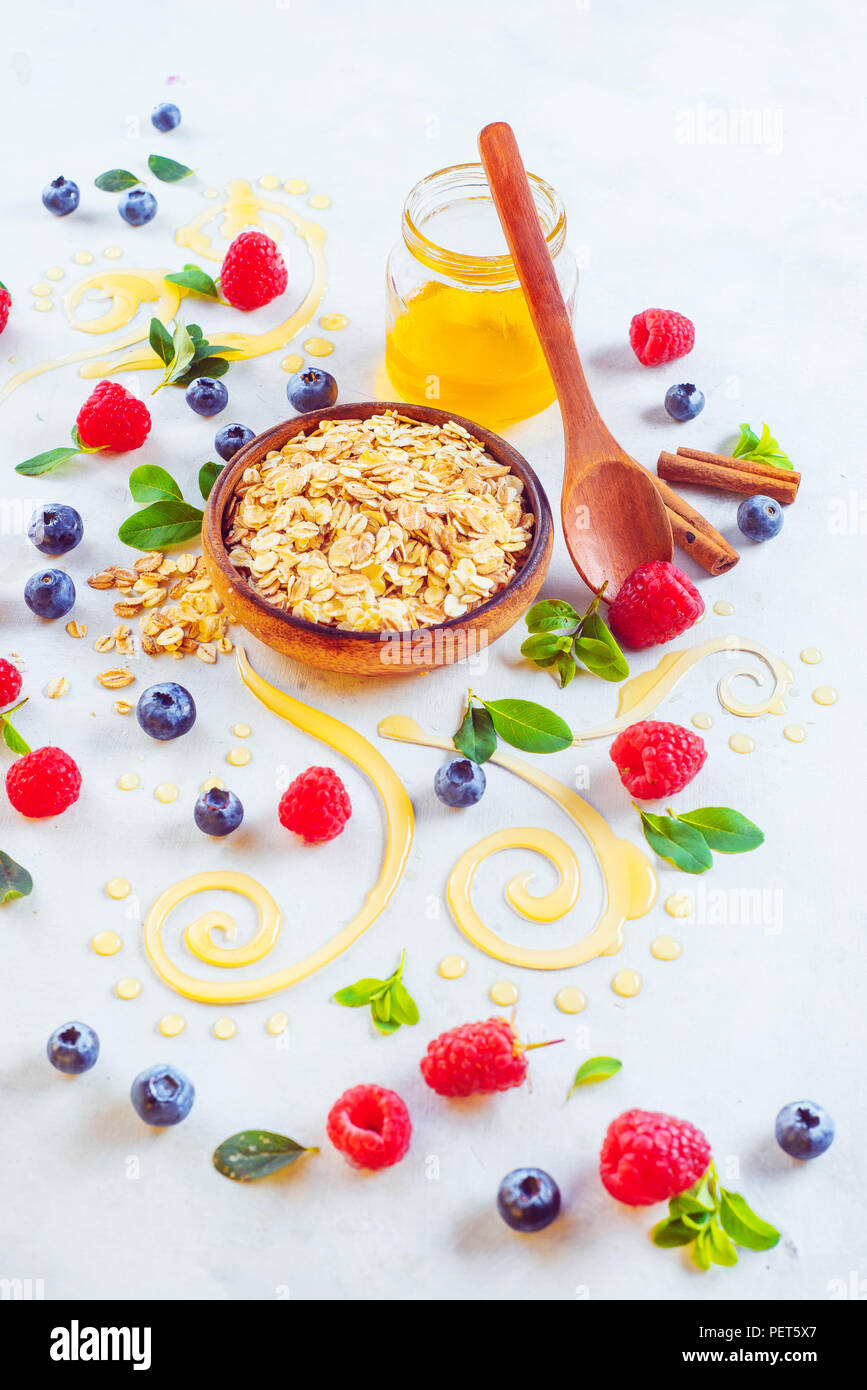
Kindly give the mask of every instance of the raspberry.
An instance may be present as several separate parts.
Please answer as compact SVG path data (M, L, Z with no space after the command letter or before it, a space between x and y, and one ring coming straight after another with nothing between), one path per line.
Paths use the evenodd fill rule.
M279 819L281 824L311 844L332 840L342 833L352 811L350 800L342 779L329 767L311 767L294 779L281 798L279 805Z
M64 811L78 799L82 781L80 772L74 760L60 748L47 745L20 758L9 768L6 777L6 789L11 805L22 814L30 818L42 818L57 815Z
M609 1125L600 1154L600 1176L607 1191L618 1200L629 1205L640 1206L667 1200L687 1190L703 1176L711 1160L710 1146L704 1134L688 1122L660 1113L634 1109L621 1115Z
M12 301L8 289L0 281L0 334L5 329L8 319Z
M20 693L22 682L21 672L7 659L0 658L0 709L4 709L13 704Z
M374 1170L391 1166L403 1158L409 1147L411 1135L411 1121L405 1102L395 1092L377 1085L358 1085L346 1091L331 1108L327 1121L327 1134L333 1145L356 1167Z
M286 264L275 242L265 234L251 231L240 234L231 244L222 263L220 282L223 295L232 306L242 310L249 310L266 305L286 290L288 279Z
M514 1029L506 1019L494 1017L484 1022L466 1024L443 1033L428 1044L427 1051L420 1064L423 1077L429 1086L439 1094L448 1097L464 1097L476 1093L488 1093L505 1090L521 1085L527 1075L527 1061Z
M147 407L119 383L102 380L78 412L76 423L78 436L82 444L89 449L105 448L120 454L143 446L151 427L151 418Z
M633 316L629 333L630 343L639 361L645 366L657 366L687 355L694 347L695 331L693 323L685 316L675 311L658 309L649 309Z
M609 623L617 638L631 648L640 649L672 640L694 624L704 611L704 603L697 589L683 572L669 561L653 561L639 566L625 580L609 609Z
M636 797L643 800L653 800L672 795L681 790L694 778L706 761L707 750L701 737L677 724L648 720L630 726L617 735L608 753L617 767L623 785Z

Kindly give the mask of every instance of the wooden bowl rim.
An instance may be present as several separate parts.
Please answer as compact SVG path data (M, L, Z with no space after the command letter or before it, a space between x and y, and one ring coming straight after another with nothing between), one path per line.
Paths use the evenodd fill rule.
M298 415L273 425L244 444L219 473L207 501L204 522L214 560L224 575L241 595L265 616L280 619L289 625L324 638L381 644L382 632L357 632L299 618L267 602L230 562L223 535L223 515L239 474L252 460L252 455L265 456L263 446L290 427L283 444L306 428L315 428L322 419L368 418L391 410L407 418L427 423L457 423L480 442L500 462L508 462L528 489L535 521L533 537L524 563L508 585L466 615L406 631L412 635L464 627L495 609L533 570L545 553L553 534L553 518L543 485L524 456L500 436L464 416L430 407L402 402L376 402L343 404Z

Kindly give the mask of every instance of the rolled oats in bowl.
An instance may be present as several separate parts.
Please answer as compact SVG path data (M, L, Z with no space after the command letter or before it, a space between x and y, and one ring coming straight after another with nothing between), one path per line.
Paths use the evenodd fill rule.
M300 619L352 631L412 630L461 617L506 588L528 556L534 523L533 513L524 510L522 481L490 456L480 442L453 420L443 425L416 421L390 411L364 419L325 419L308 435L300 433L241 474L226 513L224 540L230 563L247 577L254 591L270 604Z

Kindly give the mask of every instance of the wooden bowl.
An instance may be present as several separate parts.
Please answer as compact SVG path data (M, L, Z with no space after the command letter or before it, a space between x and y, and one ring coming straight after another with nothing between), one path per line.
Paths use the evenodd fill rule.
M273 426L244 445L220 473L208 499L202 533L203 549L212 583L233 621L273 648L311 666L352 675L381 676L416 673L470 657L507 631L532 604L544 580L551 557L553 534L551 511L540 482L524 458L500 437L465 418L425 406L386 402L339 405L301 415ZM509 585L466 615L410 632L353 632L297 618L268 603L230 562L223 538L224 519L238 478L248 466L258 464L270 450L279 450L299 432L315 428L322 419L367 418L391 409L410 419L442 425L454 420L472 434L498 463L505 464L524 484L524 505L535 517L532 541L524 564Z

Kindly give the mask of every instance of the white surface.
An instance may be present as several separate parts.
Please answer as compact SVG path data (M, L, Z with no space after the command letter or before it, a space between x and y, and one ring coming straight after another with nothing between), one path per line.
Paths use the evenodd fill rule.
M623 954L563 976L508 970L467 946L468 974L456 983L437 979L437 960L464 945L442 901L447 874L463 844L511 821L566 827L554 809L497 770L477 810L449 815L430 790L439 754L380 742L415 799L418 826L408 870L389 911L347 956L280 998L233 1009L239 1036L220 1044L208 1032L217 1011L179 1001L149 971L134 922L101 892L109 876L129 876L142 909L173 879L226 862L259 875L287 910L281 963L355 911L373 877L381 837L375 800L358 775L256 705L231 668L139 662L137 685L179 677L195 692L200 720L181 744L150 744L93 679L105 663L90 642L111 624L111 601L83 583L92 570L117 559L129 463L166 464L191 496L215 426L192 415L177 391L155 397L152 438L133 459L83 464L46 481L35 495L74 503L85 514L86 541L70 558L87 642L28 618L19 591L40 557L5 534L0 651L19 650L28 662L21 728L33 746L58 741L81 761L86 787L77 808L56 821L32 825L0 805L1 845L34 871L35 895L2 911L4 1200L3 1276L44 1279L46 1297L375 1298L822 1298L865 1269L859 1173L864 1147L863 906L853 867L862 857L854 708L860 697L862 535L829 533L831 499L848 501L863 431L863 210L849 196L862 113L863 27L850 3L739 3L437 4L149 4L145 21L92 1L8 15L4 35L4 248L0 273L17 300L1 349L29 363L78 345L58 313L34 314L28 286L78 249L122 245L125 266L182 263L169 237L201 204L200 189L235 175L301 177L328 195L329 309L351 318L331 361L345 401L378 393L384 264L407 188L429 170L473 157L477 129L495 117L512 120L528 163L561 190L584 262L576 329L594 393L613 434L646 462L682 441L719 448L742 420L767 421L805 473L801 495L775 543L750 547L729 577L699 580L706 600L731 599L735 618L707 617L695 640L735 630L768 643L795 667L790 718L806 724L807 742L793 746L773 716L749 724L757 752L740 758L726 744L745 725L718 709L713 689L725 662L697 667L658 714L685 723L696 709L714 713L708 764L682 803L735 805L768 831L762 851L715 865L706 887L782 894L782 927L671 924L661 901L692 882L662 865L659 906L629 928ZM686 1115L709 1133L718 1160L741 1167L733 1185L785 1233L778 1249L705 1276L649 1244L646 1232L661 1210L631 1212L607 1199L595 1171L606 1124L633 1105ZM488 987L505 974L521 985L518 1019L524 1037L567 1036L566 1046L533 1054L533 1089L452 1106L425 1089L416 1067L426 1041L447 1026L489 1015ZM328 682L250 644L255 664L280 684L375 736L382 715L406 711L443 734L455 728L468 677L460 668L405 683ZM410 1104L415 1134L408 1159L382 1176L356 1175L326 1142L324 1116L341 1089L365 1079L394 1086ZM62 442L87 388L70 368L24 387L2 405L3 502L33 498L35 485L11 472L16 460ZM329 760L345 771L356 814L339 843L312 852L290 844L275 819L277 775ZM324 1149L290 1178L241 1188L216 1175L209 1154L233 1130L268 1126ZM481 693L522 695L554 705L579 729L614 712L616 691L588 678L563 693L518 660L518 629L493 650ZM142 164L154 149L196 166L190 185L158 188L159 218L145 230L129 230L91 180L106 167ZM328 996L358 976L390 972L402 945L423 1022L386 1040ZM519 1239L493 1210L499 1177L524 1162L549 1168L563 1186L566 1214L545 1235ZM192 1116L174 1132L148 1132L126 1099L132 1075L164 1057L180 1063L198 1088ZM680 308L697 322L697 346L688 363L653 372L637 366L626 343L631 314L652 304ZM835 1147L816 1164L791 1164L772 1140L776 1109L806 1095L827 1104L839 1124ZM287 413L278 355L232 368L226 418L262 428ZM601 743L544 762L567 782L586 760L592 801L624 835L639 839L635 816ZM677 142L686 109L707 133L710 108L779 112L782 146ZM246 803L245 829L223 847L193 829L191 802L207 774L223 774ZM91 1021L103 1038L99 1067L82 1079L62 1079L43 1059L47 1034L70 1016ZM558 416L553 410L511 432L557 500L561 448ZM709 404L697 423L679 428L660 411L665 386L687 377L704 387ZM584 1056L603 1051L624 1059L620 1077L562 1103L570 1076ZM80 212L60 221L41 210L40 187L62 169L83 187ZM500 898L507 862L487 867L480 901L491 920L524 936ZM253 763L237 772L223 764L235 720L251 723ZM177 100L185 120L174 136L153 133L146 116L161 99ZM564 1020L552 998L565 982L579 983L591 1001L584 1017ZM546 593L581 597L562 545L558 542ZM93 931L113 926L126 937L124 954L103 961L87 949ZM623 1002L608 987L620 965L642 971L644 992ZM698 504L734 538L735 501L703 493ZM669 928L685 943L680 962L653 961L648 942ZM292 1016L288 1050L265 1036L264 1019L279 1006ZM182 1038L159 1039L156 1019L178 1006L189 1022ZM121 1004L112 987L124 973L143 979L141 998ZM839 705L823 710L809 696L820 681L840 689ZM152 788L169 777L183 792L174 807L157 804ZM52 703L40 691L58 673L71 678L71 694ZM800 664L798 651L815 643L826 655L818 669ZM143 789L123 794L116 777L138 769Z

